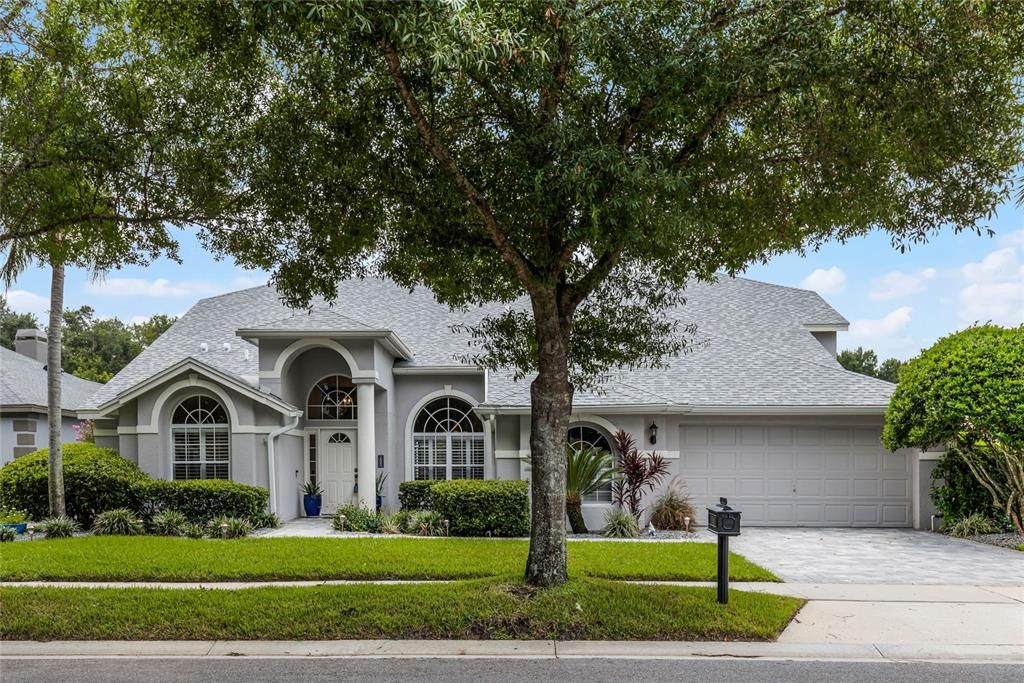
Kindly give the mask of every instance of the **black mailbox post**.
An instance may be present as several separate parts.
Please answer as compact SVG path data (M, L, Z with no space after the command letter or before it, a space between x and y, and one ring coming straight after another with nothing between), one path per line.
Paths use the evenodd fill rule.
M707 508L708 520L708 529L718 537L717 598L720 604L728 604L728 582L729 578L728 559L728 540L730 536L740 536L740 511L735 510L728 505L726 498L721 497L718 506Z

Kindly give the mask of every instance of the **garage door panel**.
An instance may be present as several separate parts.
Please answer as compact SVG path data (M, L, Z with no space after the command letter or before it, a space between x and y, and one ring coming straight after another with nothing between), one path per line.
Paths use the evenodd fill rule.
M890 454L881 447L879 429L835 427L793 427L782 425L719 425L712 426L688 426L681 429L681 475L687 482L702 523L706 523L705 508L723 496L744 513L744 522L749 525L862 526L909 526L911 517L909 464L907 456Z

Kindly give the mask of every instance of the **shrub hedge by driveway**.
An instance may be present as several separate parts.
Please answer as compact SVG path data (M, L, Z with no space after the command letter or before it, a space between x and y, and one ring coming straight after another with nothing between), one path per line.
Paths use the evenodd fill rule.
M760 640L776 638L804 602L795 598L734 591L727 606L717 605L714 589L628 584L580 577L563 586L538 591L518 582L488 580L426 585L365 585L215 590L0 588L3 617L0 621L0 638L26 640L85 639L268 639L272 640L417 638L430 639L583 639L606 640Z
M527 541L494 539L381 537L373 538L254 538L230 540L199 540L163 537L123 537L106 536L3 544L0 548L0 580L193 581L373 579L466 579L487 577L516 578L521 577L528 549ZM716 573L716 546L703 543L666 543L595 541L569 541L568 550L570 576L644 580L713 580ZM735 581L778 581L773 574L740 556L730 556L730 576Z

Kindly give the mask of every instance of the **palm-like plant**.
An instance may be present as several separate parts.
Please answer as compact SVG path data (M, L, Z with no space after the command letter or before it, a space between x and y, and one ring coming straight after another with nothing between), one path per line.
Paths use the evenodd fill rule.
M573 533L587 533L587 529L582 513L582 497L595 491L610 481L613 472L611 454L606 451L592 447L569 447L567 455L566 496L566 510Z

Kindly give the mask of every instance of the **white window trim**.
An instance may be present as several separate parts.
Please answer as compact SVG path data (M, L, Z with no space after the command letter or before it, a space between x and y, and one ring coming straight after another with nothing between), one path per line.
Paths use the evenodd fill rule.
M466 402L474 409L479 405L479 401L470 394L445 386L443 389L428 393L422 397L412 406L406 420L405 437L405 481L414 481L414 427L416 418L423 407L437 398L448 397L458 398ZM484 479L493 478L491 463L493 458L493 448L492 439L484 437ZM487 435L488 423L481 418L485 426L483 434Z
M481 472L480 480L486 479L487 468L486 437L484 432L413 432L413 439L414 449L412 454L413 462L413 477L415 477L415 471L418 466L433 469L441 466L434 464L424 465L416 465L415 460L415 443L418 438L430 439L436 442L440 436L445 438L445 480L453 480L452 471L455 467L470 469L479 468ZM453 460L453 436L479 439L484 452L484 462L479 465L472 465L468 459L469 454L467 450L467 461L465 465L454 465ZM459 478L461 479L472 480L477 478L471 477Z
M227 481L233 481L233 473L231 414L227 405L217 398L202 394L193 394L184 397L175 404L171 412L170 437L170 465L169 480L174 481L193 481L213 479L205 476L208 464L218 465L225 464L221 461L208 460L206 446L208 433L219 432L227 435ZM196 397L201 397L220 402L228 417L228 423L186 424L173 422L173 416L179 406L186 401ZM184 432L198 432L200 439L198 461L178 460L175 441L175 435ZM175 479L175 468L176 464L200 464L200 477L196 479Z

